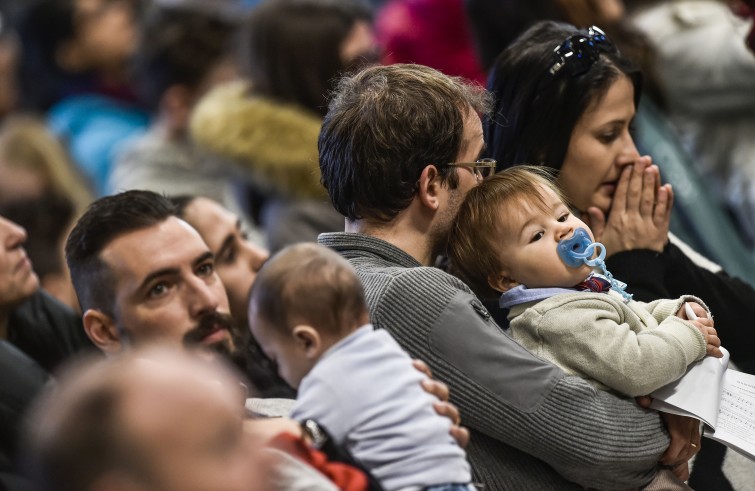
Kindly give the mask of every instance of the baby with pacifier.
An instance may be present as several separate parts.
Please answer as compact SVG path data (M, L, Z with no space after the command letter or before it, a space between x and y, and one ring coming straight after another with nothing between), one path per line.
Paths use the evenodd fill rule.
M604 265L605 247L595 242L588 226L571 212L550 174L541 167L515 166L488 178L468 193L453 224L448 250L451 267L481 298L498 298L500 307L507 309L511 336L530 351L556 364L568 374L582 377L600 389L614 391L631 397L646 395L680 377L690 364L708 355L720 357L720 341L706 306L699 298L692 296L658 300L648 303L633 301L624 284L613 278ZM678 487L669 489L685 489L680 481Z

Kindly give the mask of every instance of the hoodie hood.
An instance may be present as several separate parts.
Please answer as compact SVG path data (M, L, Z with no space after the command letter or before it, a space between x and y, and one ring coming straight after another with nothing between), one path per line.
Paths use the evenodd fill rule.
M317 142L322 121L318 115L294 105L279 103L253 94L250 85L245 82L234 82L214 88L195 106L190 123L190 134L197 144L218 155L230 160L249 172L256 178L261 178L282 194L297 198L321 198L328 195L320 182Z

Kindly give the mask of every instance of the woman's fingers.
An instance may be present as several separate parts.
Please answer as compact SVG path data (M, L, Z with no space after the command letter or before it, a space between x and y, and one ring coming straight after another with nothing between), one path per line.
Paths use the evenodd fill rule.
M622 170L613 198L611 209L612 214L622 215L626 212L627 206L627 195L633 170L633 166L627 166Z
M667 184L660 187L657 192L653 212L653 219L656 225L661 226L670 219L670 214L673 197L670 184Z
M651 166L645 169L643 173L643 180L639 208L640 214L643 216L652 216L656 202L658 189L656 186L659 181L659 173L657 167Z

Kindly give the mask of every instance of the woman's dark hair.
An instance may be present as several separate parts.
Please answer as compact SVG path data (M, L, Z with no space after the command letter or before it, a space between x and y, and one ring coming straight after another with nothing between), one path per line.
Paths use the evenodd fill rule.
M523 163L547 166L559 170L564 160L572 132L579 119L591 104L603 97L614 82L622 75L627 76L633 84L635 105L639 103L642 81L641 72L614 47L600 53L584 73L574 74L568 65L552 74L551 69L559 58L554 52L570 36L587 33L568 24L544 20L530 28L500 55L490 72L488 87L495 97L495 108L484 122L485 139L488 145L486 155L497 160L500 169ZM566 65L574 60L566 60Z
M151 110L156 111L164 94L171 86L180 85L194 91L203 83L214 68L230 54L230 46L234 38L236 25L217 14L209 13L197 8L179 7L162 7L155 5L147 9L142 16L140 27L141 33L141 40L133 62L137 89L144 102Z
M295 103L323 116L327 111L327 96L336 77L347 67L340 56L341 47L357 21L372 21L370 8L358 0L268 0L254 8L243 31L240 45L241 65L251 80L256 93L284 102Z

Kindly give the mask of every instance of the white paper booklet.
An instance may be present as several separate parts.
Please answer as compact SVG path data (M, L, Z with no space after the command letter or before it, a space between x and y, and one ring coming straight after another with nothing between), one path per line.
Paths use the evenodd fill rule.
M651 407L660 411L697 418L704 423L703 435L720 442L755 461L755 376L728 368L729 352L722 348L723 358L706 357L690 366L685 374L679 379L651 393L653 400Z

